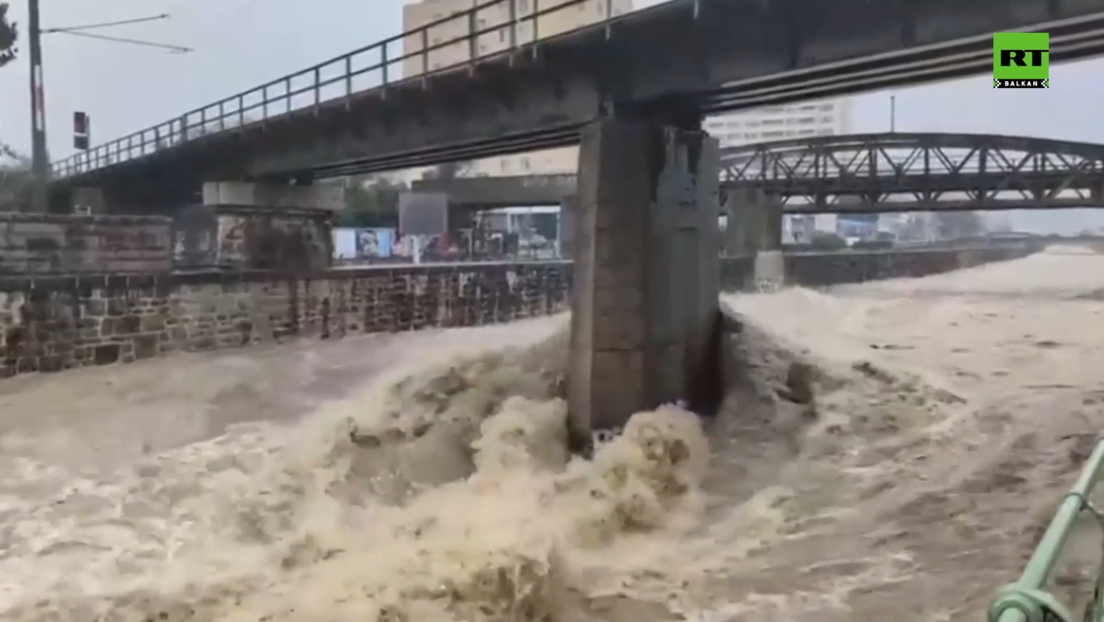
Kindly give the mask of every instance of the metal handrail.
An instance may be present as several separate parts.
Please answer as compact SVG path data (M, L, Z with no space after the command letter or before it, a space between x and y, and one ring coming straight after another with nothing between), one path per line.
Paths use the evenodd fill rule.
M456 12L400 34L330 59L188 112L175 119L130 134L51 164L51 173L62 177L85 172L140 157L193 140L229 131L239 131L269 119L308 109L317 112L323 105L374 90L384 98L388 87L399 83L416 81L465 66L473 70L479 62L514 54L533 47L541 39L539 18L564 10L585 8L595 0L566 0L542 9L536 0L532 0L534 10L519 13L518 4L526 0L486 0L471 8ZM431 67L431 53L466 41L468 48L466 58L447 65ZM444 41L431 41L431 29L465 22L464 34ZM420 71L416 75L396 78L390 75L390 66L415 58L420 59ZM416 51L391 57L388 52L389 45L411 41L418 42ZM615 17L612 12L612 0L597 0L604 3L602 19L577 27L581 29L606 23ZM354 89L353 78L378 72L379 82L371 87ZM482 52L479 38L498 33L502 45L495 45L493 51ZM526 42L519 41L518 30L527 23L532 23L532 34ZM503 7L507 15L502 21L492 20L486 10ZM374 57L366 67L354 68L354 58L374 53ZM324 98L321 90L336 85L343 85L338 95ZM293 82L306 77L306 85L295 87ZM280 92L270 96L269 90L278 88ZM338 75L323 77L335 69ZM306 103L292 102L297 98L303 99Z
M1030 558L1023 573L1017 581L1001 589L989 610L988 622L1076 622L1068 609L1051 594L1043 589L1071 533L1077 519L1082 512L1089 512L1104 531L1104 516L1090 503L1089 496L1104 474L1104 440L1096 445L1076 483L1066 496ZM1104 548L1092 596L1081 618L1082 622L1104 622L1104 603L1101 598L1104 593Z

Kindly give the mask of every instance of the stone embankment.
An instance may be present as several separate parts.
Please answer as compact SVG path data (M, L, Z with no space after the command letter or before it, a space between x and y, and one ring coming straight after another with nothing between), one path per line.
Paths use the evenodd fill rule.
M0 273L0 378L28 372L51 372L83 366L130 362L178 351L205 351L278 341L298 337L338 338L347 334L410 331L434 327L475 326L555 313L568 308L571 279L571 262L539 262L405 265L329 270L309 278L278 271L223 270L118 274L113 270L63 273L46 269L18 275ZM787 255L785 259L787 278L790 283L812 286L932 274L1027 255L1028 249L958 250ZM742 289L749 283L752 260L742 258L722 258L722 279L726 290ZM64 267L66 262L30 257L33 265ZM23 246L56 253L57 244L36 243ZM100 261L114 261L105 250Z

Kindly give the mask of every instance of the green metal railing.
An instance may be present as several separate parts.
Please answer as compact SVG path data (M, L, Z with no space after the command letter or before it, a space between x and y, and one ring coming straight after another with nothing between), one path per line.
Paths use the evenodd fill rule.
M989 609L988 622L1076 622L1066 607L1044 589L1081 512L1089 512L1104 531L1104 516L1090 503L1089 496L1104 473L1104 441L1100 441L1095 448L1075 485L1066 496L1028 562L1024 572L1017 581L1001 589ZM1102 545L1101 562L1097 569L1093 594L1081 618L1081 622L1104 622L1104 604L1101 597L1104 592L1104 545Z

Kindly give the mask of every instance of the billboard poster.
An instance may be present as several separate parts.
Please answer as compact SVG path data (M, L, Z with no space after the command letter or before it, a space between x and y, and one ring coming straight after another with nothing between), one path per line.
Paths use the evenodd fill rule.
M392 257L393 250L394 230L387 228L365 228L356 230L356 252L359 257L380 258Z
M335 228L332 232L334 256L338 259L355 259L357 256L357 231L349 228Z

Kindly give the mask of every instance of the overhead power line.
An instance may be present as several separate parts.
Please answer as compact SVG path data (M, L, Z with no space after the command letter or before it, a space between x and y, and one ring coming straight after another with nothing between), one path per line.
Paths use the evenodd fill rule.
M146 41L142 40L108 36L78 31L62 30L58 30L57 33L100 40L109 41L162 49L175 53L188 53L194 51L192 48Z
M193 49L176 45L91 33L87 31L168 19L169 15L165 14L114 21L44 29L40 27L39 14L39 0L28 0L29 39L31 74L30 84L32 125L32 210L44 213L47 209L47 185L49 173L49 165L46 152L45 101L42 67L41 36L47 34L63 34L111 42L155 48L178 54L192 52Z
M96 23L67 27L62 27L45 29L39 30L43 34L47 34L61 32L66 32L71 33L75 31L89 30L103 28L168 19L170 14L160 14L160 15L138 18L107 22Z

